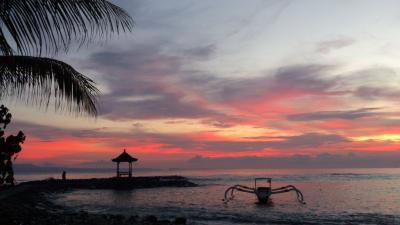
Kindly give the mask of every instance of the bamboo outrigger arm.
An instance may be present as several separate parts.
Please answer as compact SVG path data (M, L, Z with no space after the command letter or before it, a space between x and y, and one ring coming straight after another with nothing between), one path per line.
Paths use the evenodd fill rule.
M254 194L257 196L259 202L262 203L267 203L271 195L275 194L279 194L293 191L296 192L297 198L297 199L300 203L305 204L304 197L301 191L294 186L293 185L289 185L277 188L272 189L271 184L273 179L269 178L256 178L254 188L249 187L242 185L235 185L228 188L225 192L223 201L226 203L234 199L234 192L237 191ZM265 180L269 183L269 187L257 186L257 181L259 181L260 180Z

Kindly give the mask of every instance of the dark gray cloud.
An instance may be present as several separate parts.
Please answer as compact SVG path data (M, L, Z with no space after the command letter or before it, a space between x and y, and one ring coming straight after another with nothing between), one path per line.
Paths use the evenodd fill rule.
M48 126L33 123L17 121L12 121L5 131L5 135L16 134L20 129L24 132L27 137L27 142L32 137L39 138L44 141L50 141L66 137L85 138L94 137L98 138L104 135L101 135L103 130L108 128L90 129L65 129Z
M334 50L340 49L346 47L347 47L355 43L355 40L351 38L346 37L342 37L340 38L334 39L321 42L317 44L316 51L319 53L327 54Z
M337 85L339 81L334 78L324 78L327 72L331 71L335 67L324 65L295 65L278 68L275 73L267 73L262 76L249 78L236 78L238 79L221 78L211 75L193 74L197 76L183 77L183 83L186 88L194 90L200 93L211 101L226 102L231 102L245 100L254 100L261 99L265 100L274 99L278 99L287 96L322 95L335 94L331 89Z
M236 124L241 122L243 120L241 119L232 117L230 120L232 121L223 120L211 119L207 119L200 121L204 124L210 125L214 127L221 128L227 128L235 126Z
M184 60L180 57L167 55L163 53L160 47L154 46L145 46L143 45L134 47L125 51L115 52L99 52L91 55L89 66L94 69L101 71L106 74L104 77L110 90L110 92L102 96L102 102L100 110L101 116L115 120L131 119L186 118L192 118L225 117L222 114L209 109L195 102L185 99L186 95L182 92L173 88L175 86L174 81L182 73L181 68ZM211 53L212 46L208 46L204 49L197 49L190 52L198 57L205 57Z
M216 46L214 44L210 44L208 45L202 46L194 48L189 49L185 49L183 52L185 57L186 56L192 57L195 59L199 59L201 60L208 59L214 54L216 50Z
M101 115L106 117L109 119L117 120L130 118L137 119L160 119L183 118L203 118L207 117L220 118L226 117L223 114L207 109L199 105L182 101L180 97L173 94L168 94L164 93L159 98L147 100L131 102L127 101L118 102L118 101L114 96L114 100L107 101L101 110Z
M91 55L89 66L108 75L103 77L107 82L110 92L102 96L103 103L100 112L102 116L115 120L131 118L136 119L177 118L209 118L228 124L226 121L232 121L229 115L225 115L210 109L205 105L187 99L187 91L205 98L211 103L220 103L228 105L237 101L256 100L273 100L288 97L294 97L312 95L327 95L336 94L330 90L337 85L338 81L333 78L323 78L327 73L335 67L323 65L300 65L281 67L273 73L267 73L259 77L233 79L204 74L198 71L188 71L182 68L186 60L177 56L171 56L164 54L160 47L150 46L137 46L129 50L118 52L99 52ZM208 46L204 49L191 50L191 55L207 56L212 53L213 46ZM121 101L121 99L132 98L143 98L139 101ZM156 98L146 98L146 96L156 96Z
M259 151L268 148L283 149L281 150L301 148L316 148L326 144L335 144L348 142L350 141L340 135L332 134L308 133L302 135L294 136L280 137L280 140L272 141L208 141L194 140L190 137L170 135L144 134L140 139L146 139L153 143L158 143L163 145L163 148L180 148L194 150L201 152L202 151L229 152L240 152Z
M327 75L337 67L326 65L301 65L285 66L272 71L266 72L260 76L245 78L232 78L222 77L195 70L191 71L185 69L185 64L196 58L206 58L213 54L215 46L211 45L201 46L197 48L183 50L185 56L179 55L170 55L163 51L161 45L140 45L128 48L122 51L110 51L98 52L91 55L88 65L91 69L102 71L105 80L110 91L101 97L102 102L100 110L101 116L114 120L135 119L201 118L205 121L219 121L214 125L218 127L230 125L232 121L236 121L233 115L229 115L213 110L207 102L200 104L191 98L190 94L200 97L212 104L216 103L230 106L238 102L259 101L267 102L272 101L283 101L287 99L305 96L314 96L318 97L348 94L349 92L338 91L345 81L343 77ZM333 119L355 119L374 115L371 109L360 109L351 111L325 111L293 115L287 116L290 121L299 121ZM386 96L392 96L396 93L364 87L360 87L353 94L367 99L377 95Z
M361 108L361 109L346 111L324 111L305 113L298 114L294 114L287 116L288 120L295 121L303 121L324 120L338 119L347 120L353 120L361 118L375 116L380 115L380 113L375 111L379 109L380 108Z
M400 90L388 87L374 87L362 86L360 87L359 87L355 90L354 95L361 98L369 100L380 99L395 99L397 100L400 96Z
M306 147L318 147L325 144L333 144L340 143L349 142L349 140L342 136L334 134L309 133L308 133L296 136L291 136L284 139L286 140L272 142L273 146L273 147L283 149L287 148Z
M150 77L155 80L154 76L162 77L180 72L181 62L179 57L164 54L160 45L155 44L153 45L137 45L133 47L129 46L122 50L97 52L92 54L89 59L89 68L105 73L105 78L109 78L109 85L119 85L125 82L131 83L129 79L119 81L114 78L123 78Z

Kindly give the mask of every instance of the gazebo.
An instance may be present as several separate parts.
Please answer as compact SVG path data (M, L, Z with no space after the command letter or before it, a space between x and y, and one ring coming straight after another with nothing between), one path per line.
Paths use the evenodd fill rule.
M113 159L112 160L112 161L117 163L117 169L116 174L117 172L117 177L128 176L128 177L132 177L132 163L136 161L138 161L139 160L131 156L127 153L125 149L124 149L123 153L122 153L117 157ZM128 162L129 164L129 170L128 172L124 171L120 171L120 163L122 162Z

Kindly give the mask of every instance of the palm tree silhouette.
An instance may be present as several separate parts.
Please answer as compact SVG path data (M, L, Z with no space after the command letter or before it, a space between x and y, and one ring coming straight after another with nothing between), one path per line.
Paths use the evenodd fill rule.
M15 96L19 98L26 96L27 100L34 101L37 105L48 107L51 101L58 108L71 112L84 113L93 116L97 116L96 98L98 91L92 80L77 71L71 66L61 61L44 56L47 55L54 56L61 52L67 53L72 43L77 43L78 48L96 40L109 39L113 33L130 32L133 28L133 20L123 9L105 0L0 0L0 97L9 96Z

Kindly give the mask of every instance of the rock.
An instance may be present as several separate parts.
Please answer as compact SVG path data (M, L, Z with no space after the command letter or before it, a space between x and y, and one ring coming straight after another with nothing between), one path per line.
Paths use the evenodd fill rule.
M150 216L146 216L143 220L143 222L149 223L152 224L156 223L158 221L157 217L156 217L153 215L148 215Z
M176 218L175 219L174 224L179 225L186 225L187 219L184 217L178 217Z
M124 218L124 216L119 214L115 215L114 214L114 219L118 221L122 221Z
M137 222L139 217L137 216L131 216L127 219L126 223L128 224L132 224L136 222Z
M169 225L172 223L168 220L161 220L157 222L157 225Z
M97 215L93 214L92 216L91 214L87 220L87 224L100 225L108 225L109 223L109 221L102 216Z
M83 218L87 218L88 216L88 212L82 210L80 211L79 212L79 217Z

